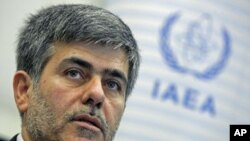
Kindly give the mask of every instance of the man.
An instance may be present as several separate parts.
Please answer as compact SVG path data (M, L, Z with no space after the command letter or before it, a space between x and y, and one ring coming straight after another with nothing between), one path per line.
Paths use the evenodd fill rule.
M17 71L14 76L13 82L13 86L16 104L21 116L22 122L21 133L12 138L12 140L23 141L83 141L87 140L104 141L108 141L112 140L118 127L126 105L126 101L131 92L136 80L140 61L138 50L136 43L129 28L115 15L103 9L92 6L84 5L60 5L47 8L40 11L36 14L31 16L27 21L19 36L18 46L16 51L17 55Z

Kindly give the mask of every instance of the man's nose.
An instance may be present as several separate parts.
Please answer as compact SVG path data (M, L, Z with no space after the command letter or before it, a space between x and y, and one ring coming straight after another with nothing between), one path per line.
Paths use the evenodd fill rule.
M93 76L85 86L85 90L82 97L82 103L85 104L91 104L91 106L94 106L98 108L101 108L105 99L105 94L103 89L102 82L101 78L97 76L94 77Z

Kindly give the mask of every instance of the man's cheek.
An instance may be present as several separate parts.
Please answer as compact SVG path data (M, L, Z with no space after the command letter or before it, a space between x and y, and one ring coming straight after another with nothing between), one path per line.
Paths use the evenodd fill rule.
M112 126L113 128L118 125L122 117L124 111L124 107L120 105L118 106L119 105L113 106L107 105L106 104L107 108L104 108L104 111L107 122L110 125L108 126Z

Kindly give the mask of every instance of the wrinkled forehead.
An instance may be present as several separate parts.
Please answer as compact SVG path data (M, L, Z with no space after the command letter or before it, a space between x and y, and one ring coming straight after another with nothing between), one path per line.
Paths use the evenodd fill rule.
M64 55L71 55L66 53L71 52L71 54L75 54L80 55L82 54L86 57L90 55L95 56L95 58L102 58L111 62L117 60L118 60L128 65L128 56L127 52L124 48L120 47L112 46L111 45L97 44L82 42L72 42L68 43L62 42L56 42L52 45L54 46L53 53L54 54L63 51L65 52ZM63 50L62 50L63 48L67 48Z
M126 58L127 62L129 59L129 52L127 48L123 45L121 44L117 45L111 44L107 44L95 42L77 41L67 42L61 41L57 41L52 44L53 48L53 52L55 52L57 48L70 47L68 48L72 47L85 48L90 50L94 50L99 52L103 52L103 55L107 54L107 52L115 55L116 54L120 55L123 54L124 58Z
M97 50L101 52L107 52L105 51L113 52L115 54L120 54L122 52L127 59L128 59L129 50L128 49L125 45L121 44L116 45L111 43L101 43L97 42L79 41L74 41L68 42L60 41L56 41L52 43L53 49L50 51L57 51L55 50L59 48L70 47L68 48L73 47L86 48L90 50Z

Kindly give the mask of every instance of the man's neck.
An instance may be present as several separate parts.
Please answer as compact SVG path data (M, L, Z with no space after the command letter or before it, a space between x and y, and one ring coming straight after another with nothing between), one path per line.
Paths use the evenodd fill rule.
M20 135L22 139L22 141L32 141L30 134L25 126L23 128L22 126L22 131Z

